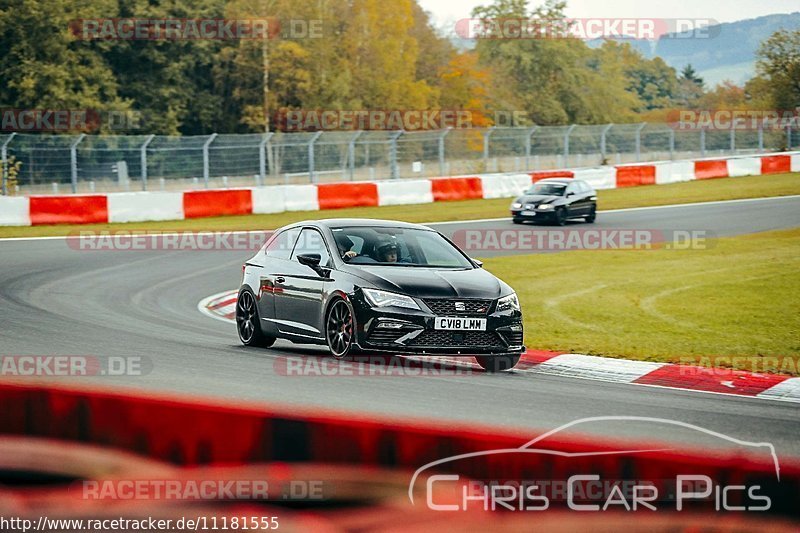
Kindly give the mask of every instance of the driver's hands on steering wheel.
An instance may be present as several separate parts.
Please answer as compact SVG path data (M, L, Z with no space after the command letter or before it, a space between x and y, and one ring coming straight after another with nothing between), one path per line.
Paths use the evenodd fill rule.
M351 259L352 258L357 256L358 255L357 252L350 250L343 254L343 258Z

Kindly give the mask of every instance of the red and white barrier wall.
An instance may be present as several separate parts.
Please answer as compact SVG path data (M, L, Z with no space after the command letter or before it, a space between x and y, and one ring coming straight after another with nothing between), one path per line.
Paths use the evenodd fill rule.
M532 444L529 439L541 435L543 430L500 429L489 426L371 416L313 408L181 397L150 391L146 393L48 383L0 381L0 426L5 436L27 436L109 446L124 452L134 452L158 461L189 466L279 462L284 476L304 462L331 466L356 465L376 469L399 469L405 487L413 472L431 463L458 457L457 461L422 470L412 488L424 489L427 475L444 472L460 474L465 479L512 479L524 472L526 479L566 480L574 474L596 474L604 481L649 480L656 482L676 479L678 475L708 476L715 485L757 485L758 494L771 499L767 514L798 517L797 495L800 490L800 464L790 459L773 457L750 447L733 447L723 439L718 442L723 446L702 450L677 444L613 440L574 434L584 429L576 425ZM687 512L712 508L716 500L710 496ZM734 490L729 503L744 506L743 490Z
M77 224L174 220L215 216L256 214L333 209L351 207L414 204L471 199L509 198L518 195L533 182L550 177L572 177L587 181L596 189L609 189L642 185L665 184L694 180L794 172L800 172L800 152L682 161L671 161L560 170L418 179L275 186L239 189L219 189L178 192L142 192L54 196L0 197L0 225L18 225Z

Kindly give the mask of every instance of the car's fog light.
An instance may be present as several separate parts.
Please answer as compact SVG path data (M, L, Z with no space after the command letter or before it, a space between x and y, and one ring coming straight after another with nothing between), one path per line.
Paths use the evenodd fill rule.
M400 329L405 326L404 325L403 323L395 322L379 322L377 326L376 325L377 328L396 329Z

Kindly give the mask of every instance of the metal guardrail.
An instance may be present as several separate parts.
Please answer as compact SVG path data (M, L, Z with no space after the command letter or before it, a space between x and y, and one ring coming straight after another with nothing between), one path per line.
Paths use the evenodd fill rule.
M421 178L489 172L507 172L723 155L730 155L789 149L800 146L800 129L743 131L677 130L665 124L578 125L446 130L413 132L395 131L332 131L308 133L214 134L203 136L142 136L0 134L3 194L16 194L145 190L170 190L334 181ZM21 163L13 184L9 180L9 164Z

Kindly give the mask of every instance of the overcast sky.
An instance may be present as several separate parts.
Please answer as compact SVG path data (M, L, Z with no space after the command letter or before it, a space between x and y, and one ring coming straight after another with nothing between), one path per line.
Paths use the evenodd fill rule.
M709 18L721 22L728 22L757 17L775 13L790 13L800 11L800 2L796 0L679 0L665 1L639 0L567 0L567 15L576 18ZM472 8L478 5L489 5L493 0L418 0L422 7L434 15L436 26L442 26L470 16ZM544 1L532 0L529 5L540 5Z

